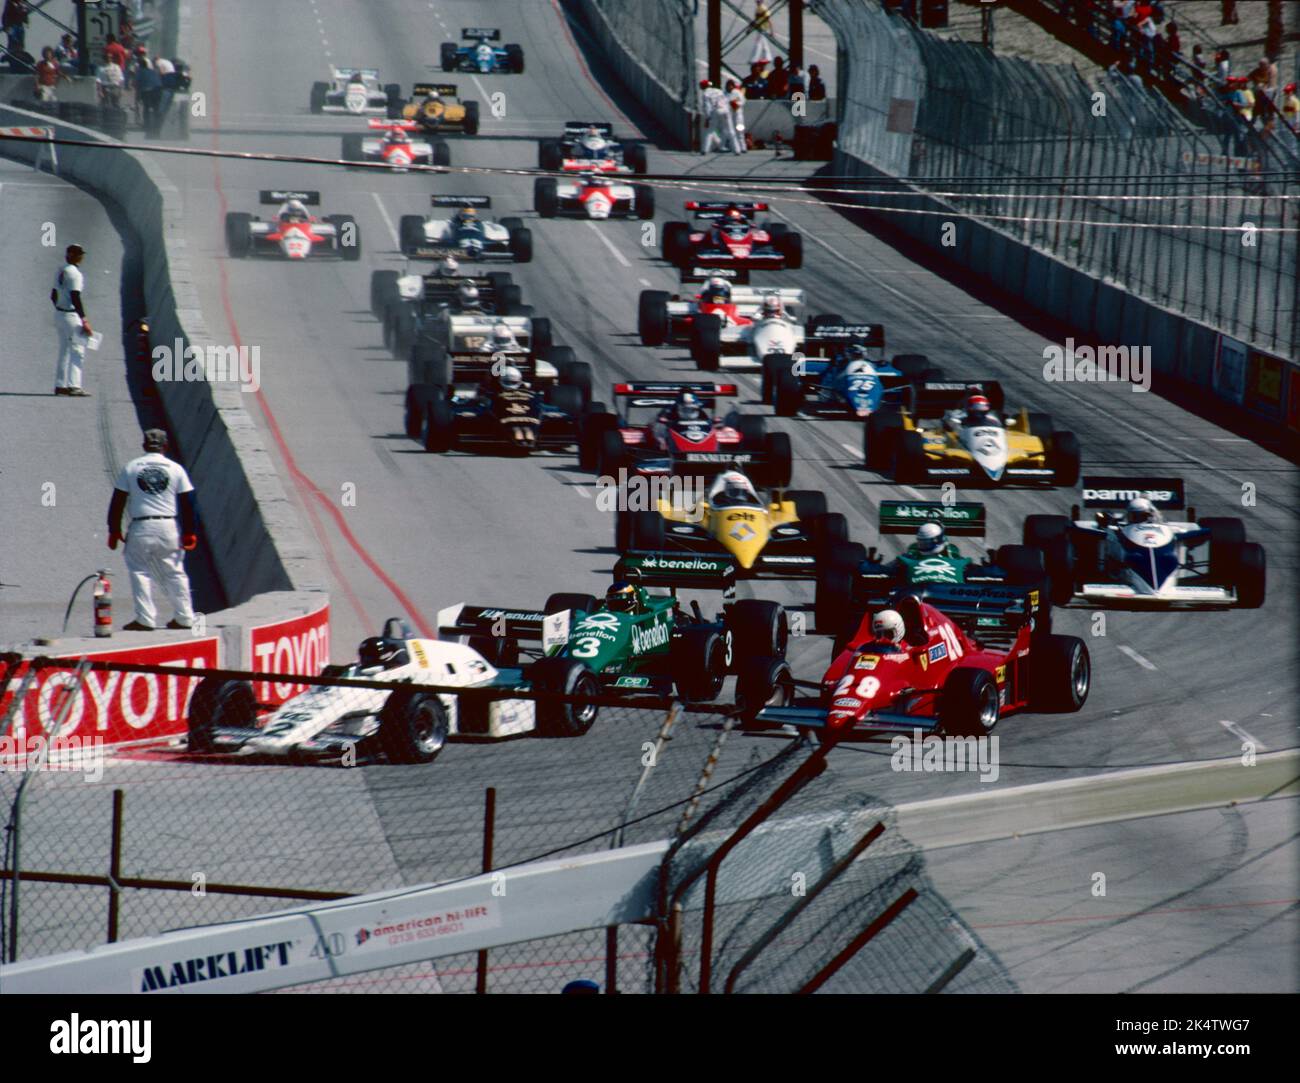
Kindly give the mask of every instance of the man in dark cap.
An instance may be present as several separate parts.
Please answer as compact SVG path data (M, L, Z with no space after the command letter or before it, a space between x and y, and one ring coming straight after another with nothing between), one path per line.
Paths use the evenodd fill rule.
M108 513L109 548L114 550L123 538L120 521L125 510L130 520L124 552L132 588L135 619L122 630L151 631L156 628L157 615L152 596L153 584L161 585L175 614L165 627L172 629L189 629L193 623L193 612L183 553L197 547L193 487L185 469L164 454L169 443L165 431L152 428L144 432L144 455L129 462L118 477Z

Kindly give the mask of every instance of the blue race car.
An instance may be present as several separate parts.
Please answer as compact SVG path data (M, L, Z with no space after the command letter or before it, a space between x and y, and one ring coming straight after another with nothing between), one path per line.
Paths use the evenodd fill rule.
M454 42L444 42L441 46L441 67L444 72L467 72L481 74L512 73L523 73L525 67L523 49L517 44L498 45L502 34L499 29L469 27L462 29L461 40L473 43L459 46Z
M942 377L923 355L897 355L892 362L883 361L884 329L880 324L846 324L839 316L820 316L809 322L808 335L816 340L828 356L771 355L763 361L762 400L773 405L778 416L793 416L801 412L851 418L865 418L885 405L906 405L917 383Z

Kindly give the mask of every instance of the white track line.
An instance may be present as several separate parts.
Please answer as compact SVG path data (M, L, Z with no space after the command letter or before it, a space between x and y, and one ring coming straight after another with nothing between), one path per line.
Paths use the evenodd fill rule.
M1251 744L1258 751L1265 751L1268 747L1244 730L1234 722L1229 720L1220 720L1218 725L1221 725L1240 740Z
M399 249L401 248L400 237L389 214L383 204L377 192L370 192L374 200L393 241L394 246Z
M631 264L613 243L609 239L595 222L589 220L586 224L600 239L602 242L624 268L630 268Z
M1144 657L1131 647L1121 644L1118 648L1120 652L1127 656L1144 668L1151 671L1157 670L1157 666Z
M913 487L906 485L900 486L900 488L913 499L918 500L925 500L925 495Z

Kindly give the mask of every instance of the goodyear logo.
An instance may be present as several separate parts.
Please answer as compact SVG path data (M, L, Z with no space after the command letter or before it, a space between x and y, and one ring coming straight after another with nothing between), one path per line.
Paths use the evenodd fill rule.
M874 670L881 659L879 655L862 655L857 658L854 668L859 669Z

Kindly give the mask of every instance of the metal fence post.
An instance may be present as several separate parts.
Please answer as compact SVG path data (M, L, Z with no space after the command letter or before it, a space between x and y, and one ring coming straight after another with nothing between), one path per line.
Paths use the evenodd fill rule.
M111 849L109 875L109 901L107 943L114 943L118 940L122 841L124 806L124 791L118 788L113 791L112 808Z
M496 791L495 787L487 787L485 792L483 854L481 871L485 874L492 871L494 842ZM483 994L487 993L488 963L488 949L480 949L477 954L476 994Z

